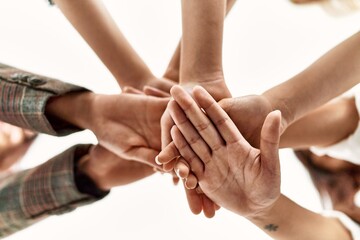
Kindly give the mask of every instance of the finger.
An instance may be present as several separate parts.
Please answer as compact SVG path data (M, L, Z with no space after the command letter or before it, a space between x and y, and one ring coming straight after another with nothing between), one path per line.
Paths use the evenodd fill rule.
M176 125L170 115L168 108L166 108L161 118L161 143L162 149L163 149L171 143L172 141L170 134L170 131L173 125ZM168 105L169 107L169 104Z
M151 86L162 91L169 93L171 88L173 87L175 83L174 82L167 79L161 78L153 84L151 84Z
M187 199L188 203L189 206L192 213L197 215L201 213L202 209L202 200L201 195L200 195L194 190L188 189L184 186Z
M144 95L144 91L143 93L142 91L137 89L130 86L127 86L123 88L122 92L124 93L133 94Z
M207 218L211 218L215 216L215 209L214 204L207 196L203 194L202 197L203 210L204 214Z
M175 123L177 128L171 128L176 130L178 128L182 134L187 143L191 146L191 148L196 154L205 164L209 163L211 159L211 155L210 150L208 146L191 123L187 118L182 110L179 106L175 101L170 101L169 108L168 108L171 116ZM178 149L183 147L180 145ZM174 134L178 133L175 130ZM181 143L183 144L184 140ZM185 159L188 160L190 159Z
M160 165L169 163L170 162L174 160L178 157L180 156L180 154L177 149L175 144L173 143L175 142L172 142L164 148L163 149L156 158L156 163ZM169 131L170 133L170 130Z
M174 160L169 162L165 164L163 164L163 169L165 172L169 172L173 171L178 158L174 159Z
M281 112L277 110L268 114L264 122L261 132L260 148L261 156L261 162L267 165L267 169L269 169L273 173L280 173L280 167L278 151L279 151L280 131L281 116Z
M158 154L158 152L152 149L144 147L137 147L129 150L126 154L126 155L129 159L137 161L159 169L161 169L159 165L155 163L155 158Z
M171 89L171 93L174 99L186 115L187 119L189 119L192 124L200 135L213 151L218 150L223 144L222 138L212 123L200 108L195 101L181 86L176 86Z
M214 207L216 211L217 211L221 209L221 207L215 203L214 202Z
M199 158L194 152L189 145L177 126L173 126L172 130L171 131L171 135L174 140L173 141L176 147L180 153L184 161L185 161L189 164L190 168L189 170L195 173L195 175L199 177L201 179L204 172L204 166L202 162Z
M184 179L188 177L190 172L190 168L186 161L181 158L180 158L175 165L174 170L179 178Z
M193 96L200 106L207 114L214 124L224 140L229 144L241 141L245 143L244 147L248 147L249 145L245 139L242 136L236 126L227 114L213 98L205 89L197 85L193 90Z
M174 185L176 186L176 184L177 186L180 180L180 178L175 176L173 176L172 180Z
M190 173L188 177L185 180L185 187L188 189L194 189L196 188L198 184L198 180L197 180L196 176Z
M147 95L157 97L170 97L171 95L169 93L158 89L150 86L146 86L143 88L143 92Z

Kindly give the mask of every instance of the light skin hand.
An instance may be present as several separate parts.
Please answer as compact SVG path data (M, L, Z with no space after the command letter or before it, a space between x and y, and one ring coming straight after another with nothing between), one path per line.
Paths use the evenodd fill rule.
M280 135L280 123L281 115L279 111L272 112L267 117L262 127L260 149L253 148L242 136L239 131L229 117L210 95L201 87L194 88L193 93L194 99L180 87L174 87L171 92L175 100L170 103L171 115L176 123L171 132L175 144L183 158L187 161L198 180L202 191L217 204L243 216L254 216L272 207L280 195L280 167L278 155L278 147ZM206 116L201 109L205 110ZM195 166L194 162L198 162Z

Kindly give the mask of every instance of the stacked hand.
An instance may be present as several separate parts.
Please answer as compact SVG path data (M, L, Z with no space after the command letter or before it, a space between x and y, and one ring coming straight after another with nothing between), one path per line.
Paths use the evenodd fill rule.
M278 148L280 133L281 114L277 111L267 115L261 130L260 149L254 148L246 141L230 118L215 100L201 87L195 87L192 93L194 99L184 90L180 87L173 87L171 91L174 101L169 102L168 109L173 120L176 125L171 128L171 135L173 142L169 145L175 145L189 169L187 170L181 163L177 169L186 178L190 171L195 175L202 190L207 196L217 204L237 213L246 216L260 214L273 206L280 196L280 170L278 154Z
M77 93L55 98L47 104L47 110L48 114L62 120L73 124L81 128L92 130L98 139L100 145L123 159L130 160L134 160L155 167L160 168L154 161L160 150L160 119L170 98L161 98L137 94L101 95L86 92L84 93ZM201 195L197 194L195 190L188 190L186 191L190 207L195 213L200 213L202 209L207 216L212 216L217 208L211 201ZM73 105L70 112L68 106Z

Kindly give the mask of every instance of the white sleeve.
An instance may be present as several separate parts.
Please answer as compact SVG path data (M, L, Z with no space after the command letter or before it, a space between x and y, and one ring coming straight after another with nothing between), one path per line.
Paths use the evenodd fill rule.
M360 240L360 225L343 213L338 211L328 210L330 211L324 211L322 214L323 216L337 218L351 234L353 240Z

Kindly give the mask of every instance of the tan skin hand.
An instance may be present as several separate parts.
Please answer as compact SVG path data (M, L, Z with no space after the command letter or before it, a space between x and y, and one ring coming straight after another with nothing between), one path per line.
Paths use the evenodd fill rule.
M63 120L84 129L91 129L97 137L101 145L123 158L135 160L155 166L154 160L160 149L160 118L166 107L168 99L162 98L158 98L142 95L127 94L113 95L98 95L87 92L82 93L74 93L51 99L47 105L47 115ZM70 112L68 106L72 106Z
M195 157L190 158L189 165L200 159L204 167L197 168L193 165L192 170L198 178L200 187L205 194L216 203L232 211L244 216L252 216L260 213L272 207L280 196L280 169L278 153L281 113L277 111L270 113L265 120L261 133L260 149L254 148L245 140L229 117L210 95L202 88L196 87L193 92L196 103L181 87L174 87L171 92L175 100L169 106L176 126L172 128L172 137L181 155L188 161L191 149ZM205 115L200 108L206 111Z
M266 117L273 109L270 103L267 98L261 95L251 95L242 97L234 98L226 98L220 101L219 104L230 117L244 137L253 147L259 147L260 141L260 134L262 125ZM170 147L169 144L164 144L165 140L162 139L163 144L162 147L163 151L159 154L159 160L161 163L165 163L171 164L171 160L180 154L173 148L175 147ZM174 124L168 112L165 112L162 118L162 130L163 138L168 138L166 130L171 128ZM163 165L166 167L167 165Z
M126 160L121 158L109 151L99 145L97 145L91 149L88 155L80 160L79 164L79 168L89 176L96 183L97 187L103 190L109 190L113 187L121 186L135 182L151 175L155 173L152 167L135 161L130 160Z
M229 116L237 127L245 139L254 147L259 147L260 141L260 135L262 126L266 117L270 112L274 110L268 100L264 96L260 95L251 95L242 97L234 98L227 98L220 101L219 104Z
M54 98L49 101L46 108L46 115L68 122L81 128L92 130L98 138L101 145L122 158L129 159L144 163L154 167L158 167L154 161L160 150L160 118L169 99L152 97L141 94L101 95L97 95L87 92L76 93ZM213 216L216 209L207 199L200 195L194 190L186 190L188 201L191 209L194 214L198 214L203 210L208 217ZM71 104L72 108L68 108Z

